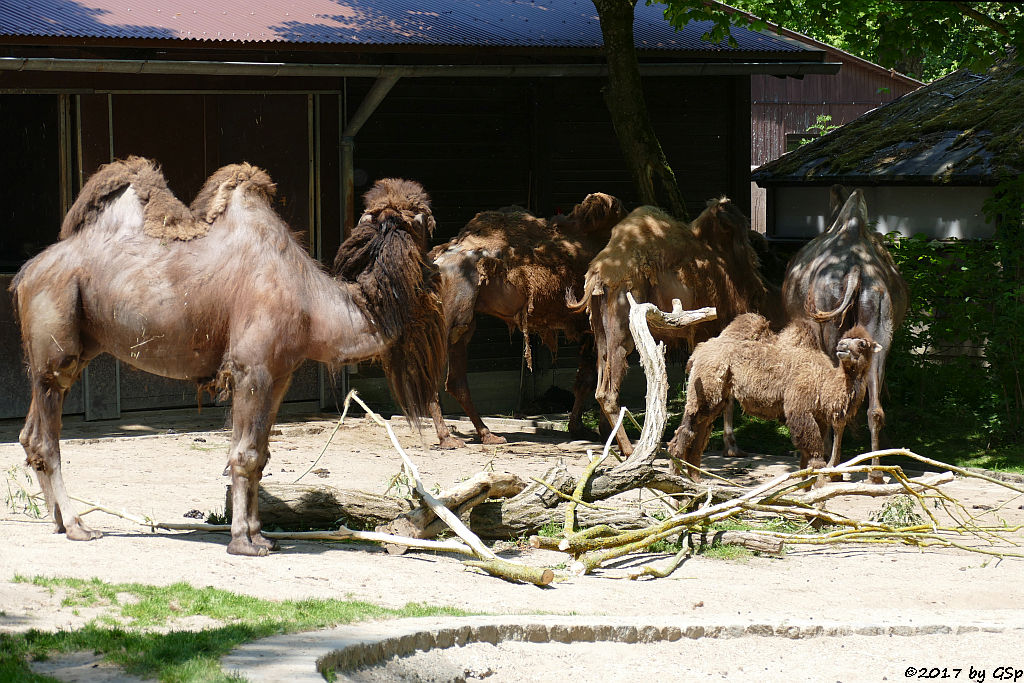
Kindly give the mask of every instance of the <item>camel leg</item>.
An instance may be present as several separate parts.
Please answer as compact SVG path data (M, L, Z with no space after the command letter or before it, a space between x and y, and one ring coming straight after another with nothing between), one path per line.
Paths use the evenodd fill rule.
M620 409L619 400L620 389L628 367L628 356L634 347L632 337L628 329L628 305L624 292L615 297L592 297L592 307L598 306L598 315L591 315L598 355L597 370L597 385L595 397L609 425L614 426L617 420ZM615 435L621 454L626 458L633 453L633 448L624 428L621 425ZM604 299L604 306L599 306L600 299Z
M835 467L841 462L841 446L845 425L836 425L831 428L825 427L824 432L828 435L824 442L824 450L831 453L828 463L828 467ZM841 474L833 474L828 478L833 482L840 482L844 479Z
M35 472L54 525L55 533L65 533L69 540L92 540L102 535L83 524L72 505L62 478L59 440L62 421L61 413L65 396L95 353L85 354L79 330L79 304L76 281L55 286L33 270L25 275L14 296L21 305L21 329L28 362L31 388L31 403L19 439L26 453L26 462Z
M723 416L723 437L726 454L730 457L743 457L747 454L739 448L735 437L734 426L735 402L730 400L724 409Z
M440 407L440 398L439 396L430 402L428 409L432 419L438 438L439 448L444 449L452 449L459 448L465 445L465 442L461 439L452 435L450 430L444 420Z
M238 369L234 373L232 446L228 461L231 470L233 510L231 528L232 539L227 548L229 554L256 556L263 556L276 547L276 543L262 536L257 504L259 483L269 456L269 435L278 404L288 386L288 379L273 381L267 367L251 366Z
M822 429L810 414L786 414L786 423L790 431L792 441L801 454L801 470L810 467L816 469L824 468L826 464L823 455L824 451ZM824 475L819 475L816 479L814 487L823 486L826 482Z
M595 440L599 439L598 434L583 426L582 415L587 402L594 394L597 386L596 355L593 337L586 335L580 346L580 357L573 389L574 393L574 402L568 423L568 432L573 438L580 439Z
M449 347L449 368L446 389L459 403L476 428L479 439L484 445L496 445L506 443L506 439L492 433L482 420L473 403L470 395L467 378L468 358L468 342L475 328L474 322L460 338Z
M32 373L32 398L25 425L21 431L19 439L26 453L26 464L35 471L46 502L48 511L54 523L54 533L64 533L69 540L87 541L101 537L102 533L85 525L75 511L65 487L62 476L59 440L62 406L68 388L78 376L83 366L76 358L67 360L59 372L42 374Z
M868 375L868 384L867 391L869 404L867 414L871 438L871 450L876 451L880 450L880 433L885 420L885 415L880 402L880 392L885 360L885 351L874 353ZM877 470L871 470L869 474L869 481L873 484L884 484L882 473ZM872 466L878 466L880 462L876 456L872 461Z
M699 400L692 401L688 398L680 425L668 446L669 455L673 458L672 471L677 474L676 460L685 461L687 473L691 480L697 482L701 480L700 468L703 454L710 439L713 423L726 407L732 404L732 400L727 398L703 409Z

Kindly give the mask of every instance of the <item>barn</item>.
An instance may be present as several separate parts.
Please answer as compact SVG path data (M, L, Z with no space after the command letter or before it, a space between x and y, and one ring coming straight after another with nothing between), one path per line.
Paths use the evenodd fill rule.
M542 216L566 211L589 192L602 191L636 201L602 97L605 70L599 21L590 0L504 0L488 3L302 0L260 6L232 1L219 3L94 0L39 0L28 5L0 4L0 120L7 135L0 187L0 282L4 289L22 263L56 239L60 220L84 181L100 164L135 153L159 160L176 195L190 200L210 172L227 163L247 161L268 169L279 186L279 210L317 258L328 263L359 206L359 196L377 177L400 176L419 180L433 196L439 242L451 236L477 211L517 203ZM839 68L824 51L782 36L737 29L735 46L711 44L700 38L709 27L696 23L676 32L656 7L638 3L634 33L653 122L694 211L710 196L729 193L745 207L749 193L751 79L760 73L782 78L834 74ZM100 420L133 410L196 406L194 386L139 373L105 355L94 361L65 403L65 411ZM507 386L521 385L527 395L574 361L548 359L545 373L523 378L519 343L512 343L503 325L481 326L471 352L471 376L481 409L507 411L516 408ZM23 416L28 402L16 325L8 296L0 297L0 382L9 389L0 398L1 417ZM339 389L319 366L310 364L299 372L286 400L333 407ZM351 382L384 401L383 383L374 367L352 368Z

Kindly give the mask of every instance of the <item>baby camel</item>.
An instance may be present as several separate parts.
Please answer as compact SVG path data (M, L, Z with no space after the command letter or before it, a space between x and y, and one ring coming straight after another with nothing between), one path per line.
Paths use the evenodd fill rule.
M777 335L771 332L765 319L756 314L745 314L738 317L717 337L697 346L688 363L687 398L682 422L669 446L670 455L685 461L689 477L698 479L702 454L708 443L712 424L734 397L748 414L772 420L785 419L793 442L801 454L801 467L824 468L824 430L832 426L835 434L829 466L838 465L843 428L856 412L864 398L872 358L881 348L859 324L846 332L836 346L839 366L834 366L827 355L817 349L812 332L804 321L793 322ZM817 485L825 482L820 476Z

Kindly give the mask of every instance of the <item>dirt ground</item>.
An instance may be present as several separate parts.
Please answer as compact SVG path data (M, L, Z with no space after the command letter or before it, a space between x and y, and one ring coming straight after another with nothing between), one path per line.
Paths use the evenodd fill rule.
M512 614L679 615L702 619L777 623L811 619L842 623L988 625L1024 629L1024 559L1000 559L958 550L921 550L899 547L790 548L782 558L756 557L730 561L700 556L688 560L668 579L635 581L613 578L624 568L667 555L636 556L586 577L567 577L546 588L513 584L461 568L458 557L421 553L393 556L371 545L284 542L280 551L262 559L227 555L228 535L197 532L153 532L125 520L95 512L85 520L106 535L95 542L74 543L51 533L51 522L29 518L5 505L0 506L0 631L76 628L95 616L88 609L61 607L59 594L11 580L16 576L98 577L110 582L165 584L181 581L272 599L320 597L360 599L389 606L417 602L458 607L469 611ZM188 522L186 512L223 512L226 478L222 477L229 437L220 412L207 410L201 415L190 412L139 415L108 422L66 421L63 445L65 482L73 496L159 521ZM420 436L395 419L398 436L419 467L426 486L446 487L489 466L530 477L560 462L578 474L584 468L586 450L598 444L569 441L564 433L534 430L525 423L494 424L491 428L509 438L504 446L469 445L453 452L436 450L430 429ZM305 482L383 493L401 466L384 430L361 417L346 419ZM895 661L919 666L1024 665L1018 632L1012 639L994 634L980 653L978 641L939 635L939 645L925 650L932 661L920 662L881 636L842 660L844 667L870 663L887 646ZM336 422L333 418L284 414L273 439L268 482L292 482L310 467L327 442ZM945 489L993 523L1024 524L1024 496L978 480L959 479ZM762 480L796 465L788 456L753 456L738 463L710 455L705 462L738 475L738 481ZM23 466L25 456L16 438L21 422L0 421L0 471ZM534 565L558 566L567 556L505 543L503 554ZM829 507L865 517L880 507L883 499L838 499ZM732 656L742 659L755 651L737 644ZM892 680L906 676L901 667L878 676ZM468 423L452 422L457 431L468 437ZM1024 546L1024 534L1018 531L1012 537ZM635 492L623 504L638 504Z

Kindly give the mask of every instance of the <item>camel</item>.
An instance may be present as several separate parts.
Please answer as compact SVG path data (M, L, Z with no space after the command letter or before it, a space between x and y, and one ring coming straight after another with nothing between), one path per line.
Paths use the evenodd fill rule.
M686 344L688 349L718 333L736 315L750 311L769 311L774 321L782 318L781 307L774 303L759 269L758 257L749 243L749 221L728 198L711 199L703 212L689 226L654 206L639 206L614 228L606 247L594 257L586 274L582 300L574 304L574 311L586 308L593 331L598 360L596 397L605 419L613 425L619 411L619 391L627 369L627 357L635 348L628 326L628 291L638 301L654 303L663 311L672 311L672 299L679 299L686 310L712 305L717 308L717 320L690 326L677 331L651 330L657 340L672 344ZM615 436L622 455L629 456L634 449L621 426ZM732 433L731 404L726 414L726 438L734 454L739 452Z
M453 239L430 252L441 275L441 290L449 336L447 391L456 398L475 426L479 440L485 444L504 444L506 439L489 431L472 402L467 381L467 347L475 328L476 312L499 318L524 334L524 359L532 372L532 356L529 337L534 332L554 352L559 331L571 340L582 339L579 366L574 387L574 402L568 425L570 433L580 438L586 434L582 421L582 410L595 385L593 348L586 316L570 314L566 301L565 290L578 288L592 256L606 243L612 228L627 213L619 199L603 193L592 193L568 213L548 219L538 218L519 206L478 213ZM458 448L465 443L451 434L442 417L438 398L429 405L441 448Z
M874 357L882 348L863 327L858 325L845 332L834 349L838 367L818 348L814 330L803 319L792 322L779 334L771 333L767 319L751 313L738 316L719 336L697 346L688 362L687 398L682 421L669 445L669 454L685 461L689 476L698 481L702 454L707 445L713 420L736 399L747 413L771 420L785 419L793 442L801 454L801 468L824 468L825 434L829 427L836 433L828 466L839 464L843 429L863 402L869 370ZM823 485L824 479L819 477L815 485Z
M425 230L430 220L429 198L415 181L381 180L365 195L366 210L350 238L340 248L335 277L323 272L271 207L275 186L266 172L248 164L229 165L214 172L189 208L173 196L158 166L152 160L134 157L104 165L88 180L62 223L59 240L23 266L11 286L20 324L33 397L20 440L41 487L56 531L71 540L94 540L103 534L83 524L71 503L62 478L59 441L63 398L92 358L105 351L137 369L168 377L194 381L199 389L232 396L233 431L228 459L232 484L233 514L228 554L262 556L277 546L262 534L256 492L269 456L268 437L293 372L307 357L336 366L361 360L381 359L395 398L410 416L424 415L442 368L443 316L436 290L436 272L424 257Z
M884 381L885 363L895 332L903 322L908 304L908 288L880 236L870 228L863 194L859 189L847 194L842 188L834 187L832 193L834 221L829 229L805 245L792 259L783 284L783 300L791 319L804 318L812 325L820 350L833 349L839 338L855 325L862 325L882 347L873 357L868 380L868 417L872 450L880 450L880 433L885 420L879 394ZM872 470L869 480L881 484L881 473Z

